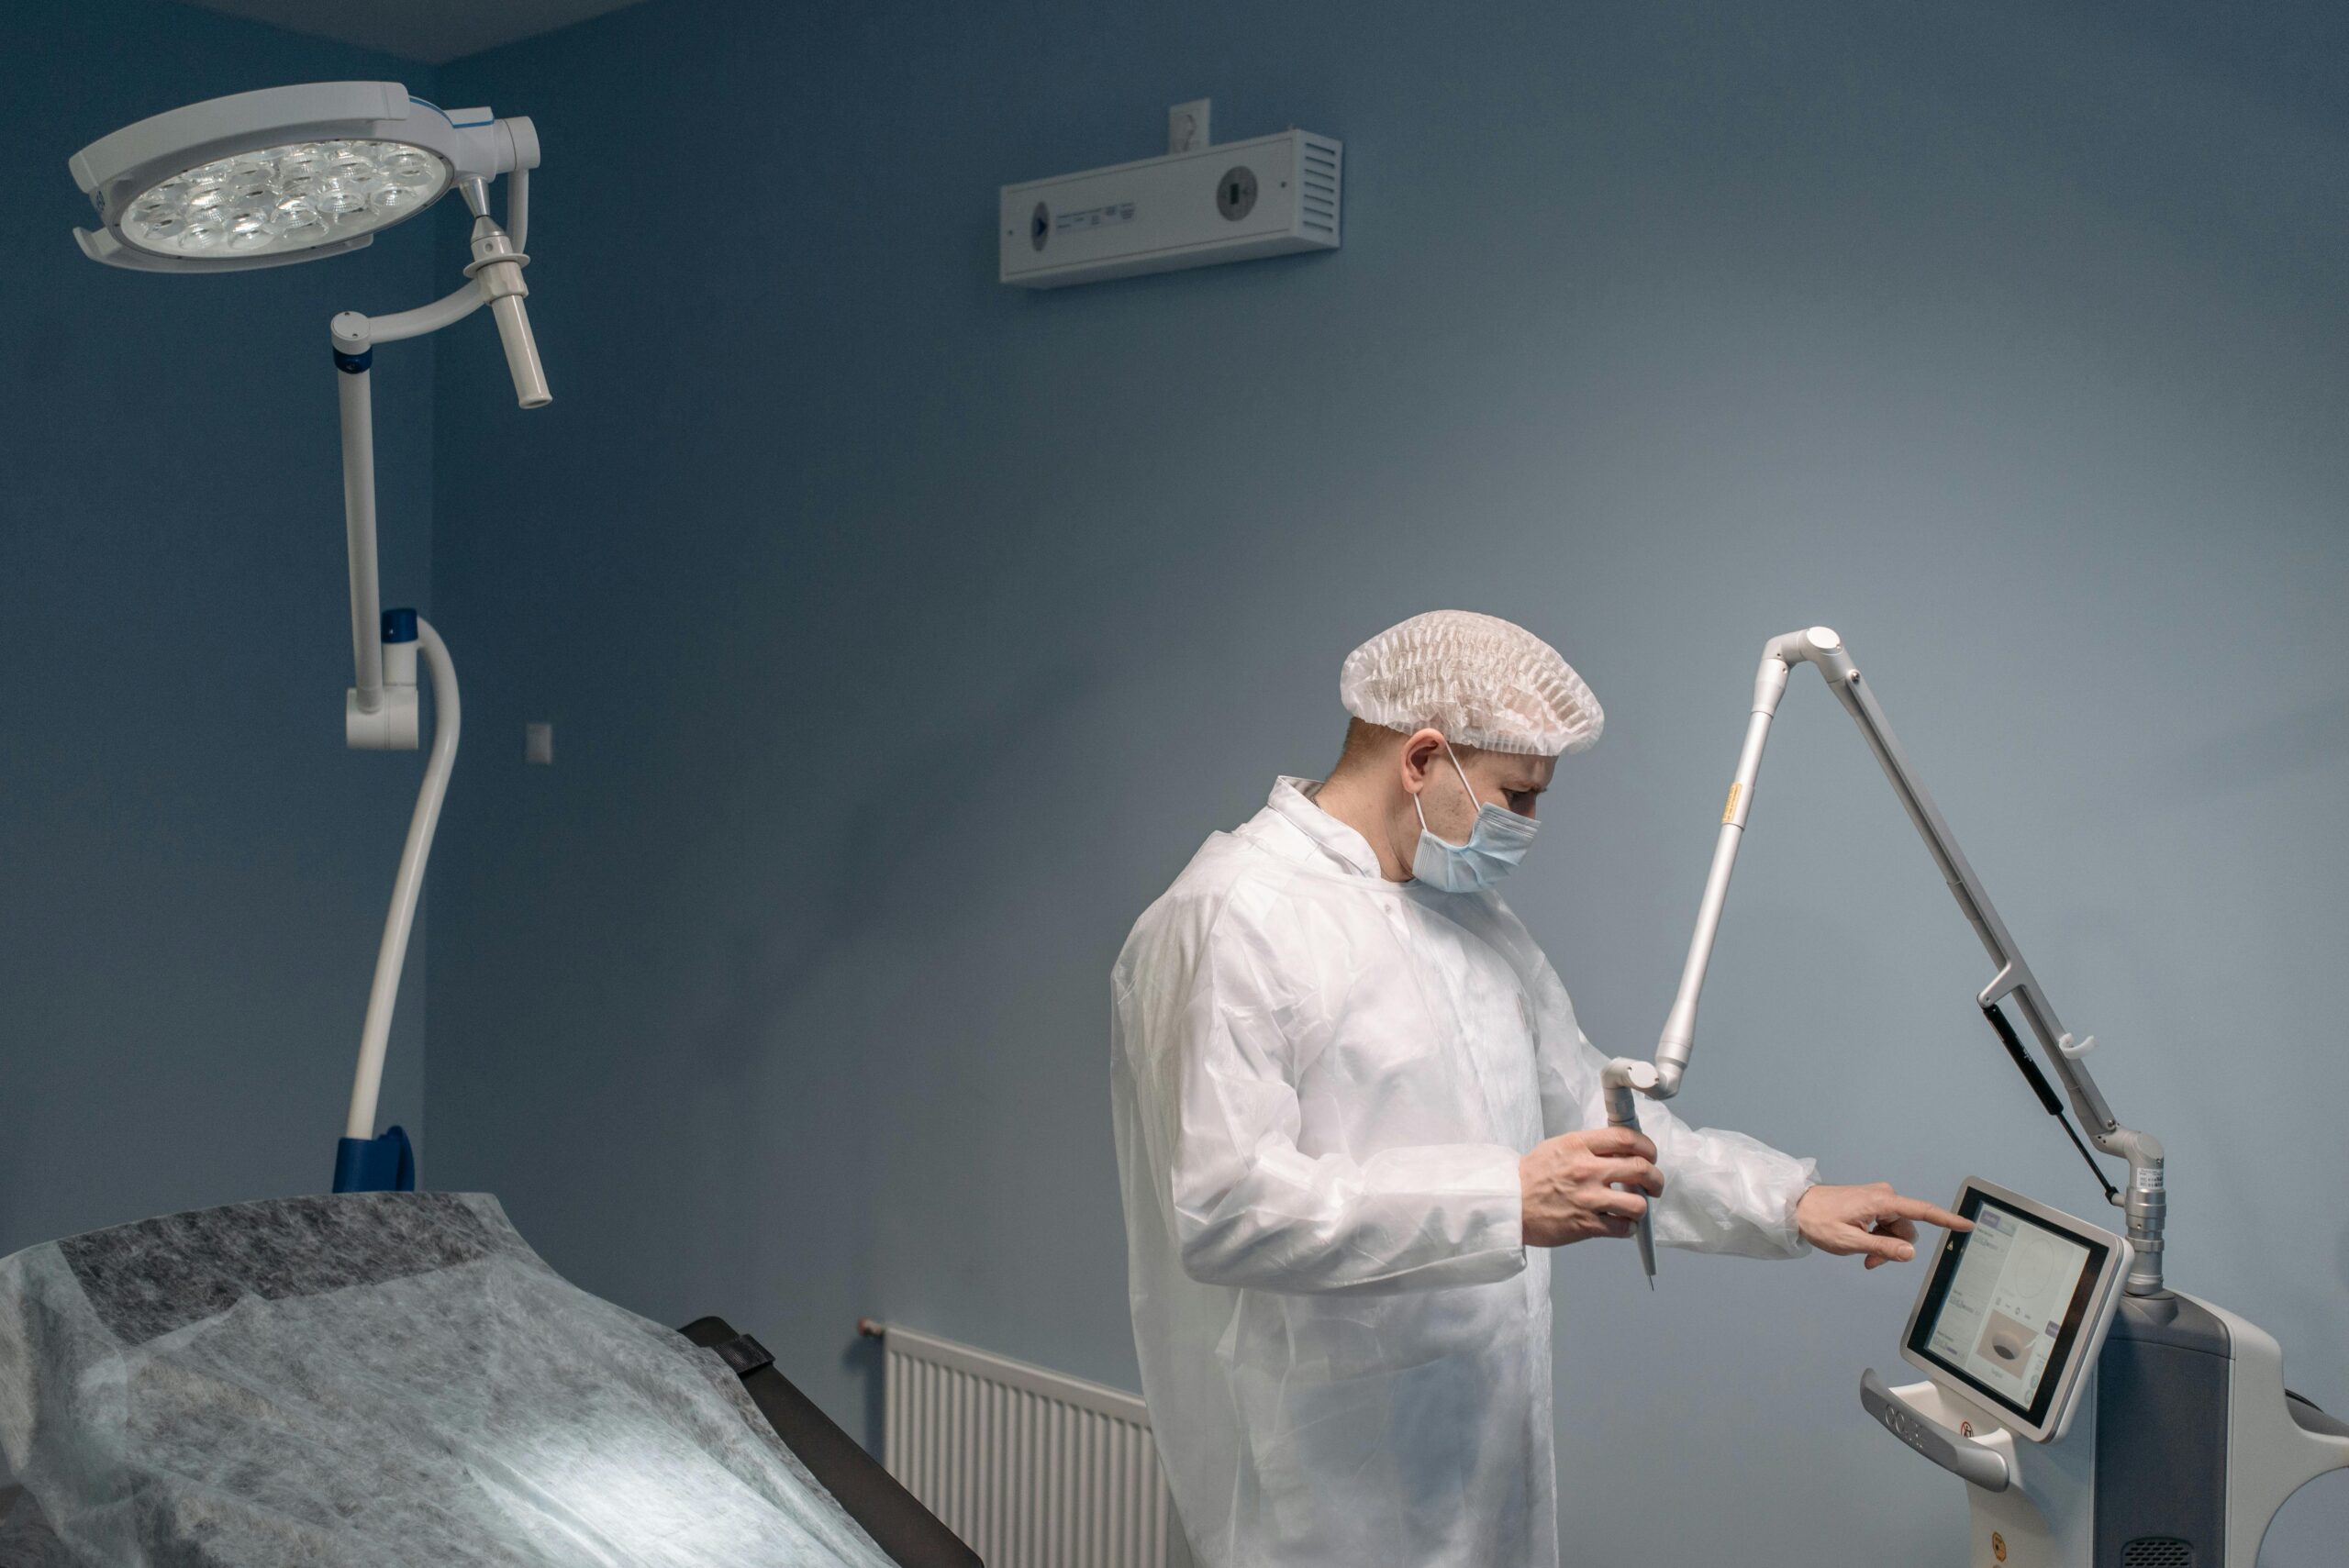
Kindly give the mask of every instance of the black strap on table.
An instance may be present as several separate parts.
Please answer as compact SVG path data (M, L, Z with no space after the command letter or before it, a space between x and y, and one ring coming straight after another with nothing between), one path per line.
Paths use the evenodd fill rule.
M680 1332L694 1344L715 1351L740 1378L745 1390L780 1439L841 1507L901 1568L985 1568L981 1559L777 1369L772 1353L751 1336L740 1334L722 1318L708 1316L685 1326Z

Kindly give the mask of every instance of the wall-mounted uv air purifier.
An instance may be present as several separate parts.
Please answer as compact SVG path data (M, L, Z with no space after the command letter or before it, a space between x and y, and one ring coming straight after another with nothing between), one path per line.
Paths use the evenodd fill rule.
M1000 197L1000 280L1007 284L1047 288L1306 250L1337 249L1341 239L1341 144L1332 139L1293 130L1272 136L1211 146L1053 179L1005 185Z

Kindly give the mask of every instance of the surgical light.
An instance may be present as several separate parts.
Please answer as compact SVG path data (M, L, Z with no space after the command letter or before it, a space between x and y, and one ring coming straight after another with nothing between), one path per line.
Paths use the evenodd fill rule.
M131 199L117 226L122 239L144 251L171 257L220 252L237 257L290 253L373 231L431 205L450 184L450 167L427 149L402 142L331 139L284 144L178 172Z
M75 231L83 250L98 261L139 270L226 270L282 264L360 248L386 227L421 212L468 179L488 180L526 170L538 162L537 140L528 119L498 120L486 110L446 111L412 96L397 83L306 83L230 95L150 117L92 143L71 160L72 172L98 212L99 228Z
M536 131L528 118L497 118L488 109L443 110L390 82L295 84L214 99L149 117L94 142L70 159L71 171L97 212L99 227L74 231L83 253L109 266L149 272L228 272L306 261L369 246L379 232L424 212L453 189L473 217L465 284L436 302L388 316L340 313L328 323L340 404L355 682L345 697L346 743L359 750L415 750L419 743L418 662L432 681L436 720L431 750L404 849L377 959L335 1180L336 1191L395 1185L413 1181L402 1140L373 1135L390 1023L430 848L456 751L462 717L454 664L434 628L410 609L383 610L379 593L372 415L372 367L375 345L426 335L489 306L521 407L542 407L551 399L524 306L529 171L540 161ZM491 216L489 185L506 178L506 222Z

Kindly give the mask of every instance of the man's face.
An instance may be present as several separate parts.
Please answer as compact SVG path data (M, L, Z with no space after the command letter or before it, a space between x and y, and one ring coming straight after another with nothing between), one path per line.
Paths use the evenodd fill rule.
M1479 806L1491 803L1528 818L1536 818L1539 800L1553 780L1557 761L1553 758L1453 748L1461 766L1457 773L1442 748L1435 750L1418 804L1431 831L1452 843L1464 843L1470 837Z

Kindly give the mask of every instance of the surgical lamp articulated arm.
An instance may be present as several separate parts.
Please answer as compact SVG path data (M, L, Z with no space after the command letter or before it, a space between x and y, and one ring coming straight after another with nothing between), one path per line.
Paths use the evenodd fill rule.
M2164 1151L2156 1138L2120 1125L2082 1061L2095 1043L2066 1033L1937 808L1916 776L1873 695L1833 630L1819 627L1773 639L1765 646L1756 679L1753 707L1681 979L1652 1062L1619 1058L1602 1074L1610 1124L1637 1127L1635 1092L1663 1100L1678 1092L1693 1048L1698 1006L1772 722L1795 663L1812 663L1854 719L1998 971L1976 1000L2049 1112L2062 1118L2064 1107L2007 1021L2002 1002L2021 1014L2094 1147L2128 1162L2131 1180L2118 1194L2090 1159L2110 1200L2123 1207L2135 1259L2126 1286L2133 1296L2161 1293L2165 1209ZM1653 1223L1643 1218L1638 1227L1642 1261L1653 1274Z
M507 178L508 228L489 216L484 181L474 176L458 186L474 218L466 284L430 305L379 317L344 311L329 326L339 379L355 677L347 709L347 740L351 748L412 750L417 745L414 684L387 697L383 676L380 588L378 584L371 380L373 346L438 332L488 303L498 326L520 407L536 408L551 403L551 395L524 308L529 168L537 161L537 140L526 119L498 123L516 127L517 161Z
M462 719L456 673L444 642L427 619L396 610L386 636L393 677L413 689L419 655L431 679L435 710L434 738L403 850L371 990L345 1131L347 1139L373 1138L393 1010L429 852L455 759Z
M461 733L457 675L444 643L429 623L410 611L381 609L372 417L372 362L374 345L430 334L488 305L498 326L518 403L526 409L544 406L551 399L523 306L529 170L539 159L529 120L497 121L512 139L515 161L507 177L507 228L490 217L484 180L467 176L457 186L474 217L466 284L427 306L373 318L355 312L340 313L330 323L339 386L355 679L346 699L346 740L354 750L415 750L419 740L417 664L420 656L431 678L436 715L434 740L403 851L372 984L346 1127L346 1141L373 1137L391 1020L423 878Z

